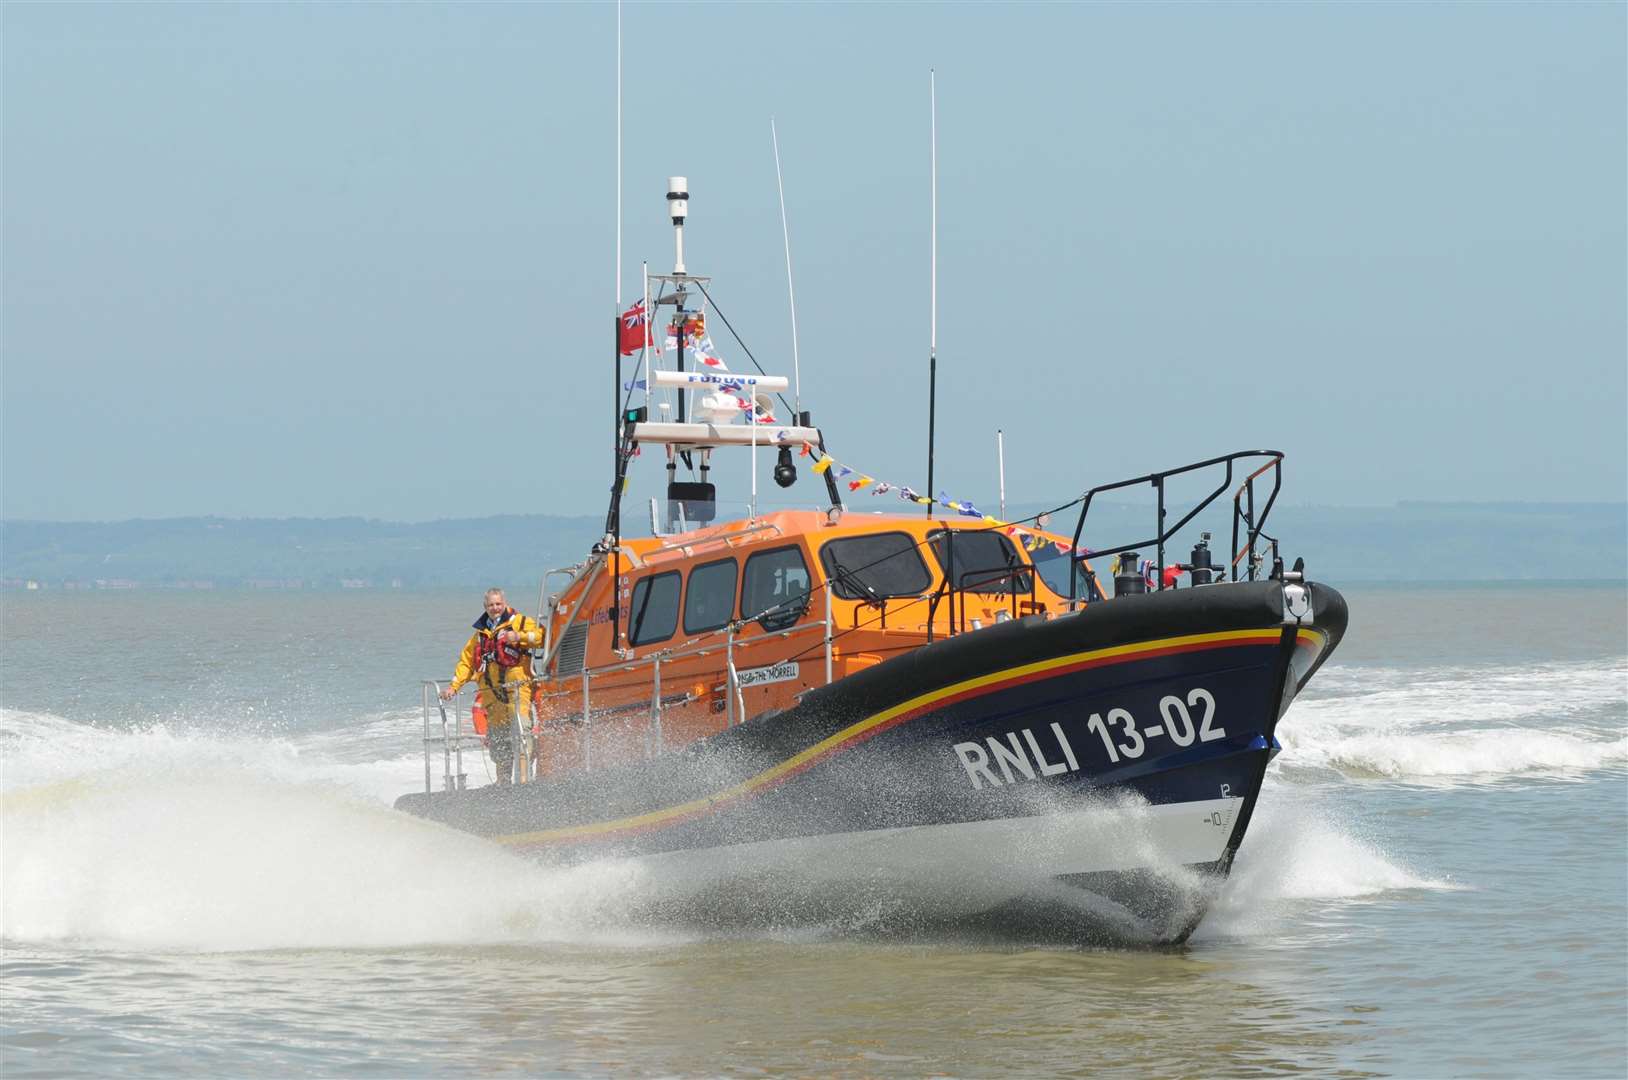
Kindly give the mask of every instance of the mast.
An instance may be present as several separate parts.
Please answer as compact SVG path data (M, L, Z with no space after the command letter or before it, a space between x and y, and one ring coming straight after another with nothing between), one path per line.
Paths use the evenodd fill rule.
M621 347L622 253L622 2L617 1L616 90L616 228L615 273L615 356L613 390L613 477L610 518L607 531L610 535L612 562L611 590L612 626L611 647L613 653L618 649L620 640L620 508L625 470L623 419L621 409L622 357ZM644 315L648 325L649 314L647 309Z
M617 1L616 78L616 210L614 272L615 359L613 385L613 462L613 476L619 469L619 460L622 431L620 387L622 379L621 361L622 263L622 62L622 4Z
M934 459L936 408L936 332L937 312L936 289L937 251L937 168L936 145L936 75L934 69L930 69L930 162L931 184L930 275L930 348L929 371L929 421L926 516L932 519L934 507Z
M683 319L686 309L684 305L686 294L682 279L687 276L683 252L683 228L687 213L687 177L669 177L667 198L670 216L675 236L675 262L673 277L677 281L675 311L679 318L677 361L677 371L684 372L685 350L685 329ZM687 393L681 390L678 394L678 416L680 424L687 421Z
M1006 521L1006 497L1004 463L1004 439L1002 430L997 428L997 446L999 489L999 509L1001 521Z
M652 303L656 309L672 306L676 341L670 359L664 355L660 367L651 360L646 381L646 394L661 390L679 394L680 413L676 422L637 413L625 424L620 461L623 476L635 446L660 446L665 448L669 523L712 521L716 513L715 489L709 478L711 455L717 448L735 446L751 454L750 477L751 517L757 517L757 449L776 448L782 463L776 465L775 482L786 487L796 472L790 463L791 451L804 444L824 446L823 438L806 412L769 426L758 424L757 403L791 388L789 377L768 374L741 342L758 373L730 372L720 361L689 348L685 341L688 316L702 317L712 301L707 289L710 278L687 273L683 250L683 230L687 217L689 195L685 176L669 177L666 200L675 235L675 265L672 273L652 274L645 266L645 292L648 298L651 282L663 283ZM689 468L699 467L700 482L677 482L676 475L680 460ZM823 476L834 507L842 505L829 471ZM699 289L702 298L694 310L687 306L690 288ZM685 362L692 353L698 358L693 366Z
M793 363L794 367L793 378L794 393L793 420L801 413L800 398L800 369L796 312L789 241L789 229L786 212L776 125L771 116L771 133L773 141L778 193L782 220L783 240L787 270L788 297L790 310Z

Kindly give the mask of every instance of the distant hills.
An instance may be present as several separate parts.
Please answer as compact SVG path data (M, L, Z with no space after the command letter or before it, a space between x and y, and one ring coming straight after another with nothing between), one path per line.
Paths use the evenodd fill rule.
M289 519L180 518L109 523L0 522L0 578L6 588L26 587L30 580L41 586L306 589L466 586L535 586L546 569L580 560L603 529L603 518L511 515L420 523L400 523L357 518Z
M536 588L545 570L579 561L602 530L602 517L504 516L406 524L357 518L305 519L183 518L102 523L0 521L0 584L7 588L226 588L296 589L474 587L498 584L517 589ZM1413 502L1378 508L1279 506L1268 530L1282 539L1287 558L1304 555L1314 576L1332 581L1624 580L1628 574L1628 503L1570 504ZM1093 509L1084 542L1099 547L1140 539L1152 531L1151 511L1127 505L1107 504ZM1225 560L1227 518L1221 513L1204 526L1216 529L1216 562ZM1194 533L1167 549L1167 561L1184 559ZM1053 531L1072 533L1074 517L1052 522Z

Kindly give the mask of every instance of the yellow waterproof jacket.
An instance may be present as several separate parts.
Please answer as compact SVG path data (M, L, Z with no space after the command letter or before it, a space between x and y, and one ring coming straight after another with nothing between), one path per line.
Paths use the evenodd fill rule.
M474 631L461 653L451 683L451 689L455 692L465 684L478 678L480 687L490 692L497 701L507 705L511 694L520 689L526 699L530 697L530 687L516 688L515 683L528 683L533 677L530 650L539 649L543 646L543 631L535 620L510 608L495 622L484 612L473 624ZM483 644L505 630L514 630L519 636L513 647L522 650L519 664L505 667L494 661L482 665Z

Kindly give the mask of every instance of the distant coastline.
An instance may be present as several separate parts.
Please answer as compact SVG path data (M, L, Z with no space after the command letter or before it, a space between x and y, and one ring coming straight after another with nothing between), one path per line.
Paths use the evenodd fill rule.
M411 589L502 583L513 588L536 588L545 570L581 561L604 525L598 517L506 515L416 523L350 518L237 519L201 517L95 523L0 520L0 589L11 590L318 590ZM1337 582L1457 582L1620 581L1628 579L1628 503L1471 503L1409 502L1386 507L1281 506L1273 513L1271 531L1284 540L1286 556L1307 555L1313 576ZM1144 508L1112 504L1093 509L1086 538L1104 546L1136 539L1150 532L1150 516ZM1051 523L1054 530L1072 532L1073 520ZM1167 561L1183 559L1187 551L1167 548ZM1014 519L1031 511L1013 506ZM1216 548L1225 548L1227 539L1217 534Z

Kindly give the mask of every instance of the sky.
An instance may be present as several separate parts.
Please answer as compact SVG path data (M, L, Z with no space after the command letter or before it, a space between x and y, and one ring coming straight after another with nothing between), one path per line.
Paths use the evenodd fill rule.
M1628 5L1610 4L1213 5L627 4L623 7L623 300L638 295L641 261L671 269L666 177L689 177L686 259L767 371L791 375L792 340L770 124L778 127L796 294L802 397L837 458L882 479L925 487L930 293L929 70L936 72L939 164L937 488L987 507L997 500L996 429L1004 430L1008 499L1062 502L1090 486L1241 448L1285 450L1287 502L1381 506L1404 500L1621 501L1628 475ZM603 511L611 481L611 330L617 291L616 7L611 4L10 4L3 5L3 322L0 326L0 514L9 519L96 520L189 515L439 517ZM747 498L745 454L717 471L723 501ZM658 454L646 454L633 475L635 501L659 489ZM734 369L751 366L715 318L714 339ZM813 506L822 494L807 474L783 499Z

